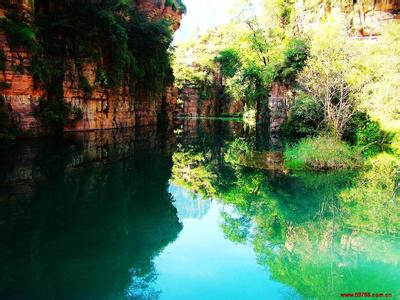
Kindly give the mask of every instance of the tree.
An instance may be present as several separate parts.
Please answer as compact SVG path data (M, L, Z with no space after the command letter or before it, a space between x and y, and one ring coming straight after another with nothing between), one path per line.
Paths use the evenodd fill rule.
M354 57L350 50L348 39L345 31L340 20L334 20L333 15L328 22L320 26L313 39L311 49L311 56L304 69L298 76L298 82L301 88L307 93L311 95L317 106L322 105L324 113L324 121L326 126L336 136L340 138L344 132L349 121L355 112L356 107L354 97L351 97L355 87L350 85L349 81Z
M360 50L360 54L357 59L357 68L359 71L354 73L353 80L354 84L360 86L359 92L355 95L359 101L360 109L365 110L374 120L378 121L383 129L389 131L400 131L400 103L399 99L400 91L400 24L391 24L386 26L382 35L376 43L366 43L361 45Z

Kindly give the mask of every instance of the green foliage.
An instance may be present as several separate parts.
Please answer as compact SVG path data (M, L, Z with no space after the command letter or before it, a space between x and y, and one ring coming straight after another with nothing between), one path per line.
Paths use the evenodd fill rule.
M184 4L182 0L166 0L166 6L169 6L173 8L173 10L178 10L185 14L187 10L185 5Z
M365 156L372 156L384 151L390 151L390 144L393 138L393 134L385 132L381 128L379 123L372 120L366 113L357 112L352 118L349 123L349 126L345 134L344 138L350 141L354 145L360 148L362 152Z
M397 97L400 93L400 74L399 70L400 60L400 24L393 23L388 25L384 28L383 34L376 43L360 43L352 45L359 51L356 62L357 66L352 78L352 84L359 88L355 96L362 110L367 112L372 118L377 121L385 131L400 132L400 102Z
M305 297L326 299L335 298L341 290L353 287L354 281L348 283L348 278L357 276L357 283L365 287L365 275L364 268L357 268L361 261L363 266L369 261L375 268L379 262L380 267L387 269L391 265L391 271L396 268L397 254L397 238L376 234L369 234L365 231L397 234L400 221L396 198L391 198L396 194L398 179L396 172L398 167L391 157L389 160L376 157L372 162L367 164L367 168L357 171L311 172L304 171L285 174L272 174L245 168L227 170L225 174L234 174L227 180L223 180L224 173L220 173L214 183L218 192L216 197L233 208L221 213L221 227L226 237L236 243L251 243L257 256L257 262L263 266L268 267L275 278L296 288L301 295ZM370 286L376 284L377 277L368 277ZM335 283L335 289L326 289L332 279ZM344 259L348 265L338 266ZM298 272L303 272L304 276L299 279ZM324 143L333 143L326 139ZM390 284L395 287L395 280Z
M221 214L223 221L221 224L221 227L223 231L226 238L233 242L240 244L244 244L247 240L248 236L250 232L250 228L251 224L250 219L244 217L234 218L227 213L223 212Z
M63 84L66 74L78 82L83 91L85 97L89 97L96 89L112 88L117 89L128 86L133 94L138 86L150 91L159 92L163 90L165 86L173 80L169 50L172 40L170 24L166 20L152 21L142 15L130 4L125 1L115 0L85 1L72 0L64 2L45 14L35 14L31 22L25 19L22 15L12 11L0 22L1 29L6 33L8 43L13 50L24 49L31 55L31 71L34 77L46 86L48 101L41 103L42 121L45 125L59 127L66 122L68 109L60 103L63 98ZM82 69L88 64L93 64L96 69L96 78L95 82L89 82ZM20 73L25 72L22 60L15 68ZM184 7L180 0L173 3L179 7Z
M290 40L287 48L284 54L284 62L280 65L277 66L277 72L276 79L290 84L294 83L298 72L302 70L305 66L307 60L309 56L309 47L303 39L296 38Z
M97 67L96 72L96 76L95 83L99 85L102 88L107 88L109 85L109 80L106 72L103 67Z
M70 115L72 110L71 106L63 101L58 100L54 100L42 99L39 106L40 114L40 119L43 125L49 130L53 132L61 131L63 127L67 124L67 119Z
M321 130L323 126L324 117L324 113L322 105L318 105L319 103L314 101L310 96L304 96L295 99L294 103L289 107L289 117L284 126L283 130L287 135L295 137L303 137L317 134Z
M254 148L249 142L242 138L238 138L233 141L227 145L227 150L224 156L224 158L225 162L233 165L237 165L240 161L241 160L241 156L245 154L249 154Z
M96 64L102 75L101 82L102 86L117 88L127 84L134 89L137 84L143 85L147 89L160 91L171 78L170 60L168 50L172 40L169 25L166 21L150 21L128 5L116 1L101 1L83 4L79 1L71 1L62 9L43 16L37 16L35 20L43 40L43 50L42 60L48 58L41 71L49 65L63 65L64 69L70 67L70 60L74 61L75 65L79 70L86 61ZM101 61L101 57L105 60L105 64Z
M175 49L173 64L173 68L175 80L175 85L179 88L187 87L198 88L203 91L207 86L212 87L215 83L215 65L214 60L220 51L220 46L221 42L220 37L217 32L210 32L200 37L180 44Z
M292 19L293 8L294 1L292 0L280 0L276 3L278 3L277 8L278 8L277 13L277 17L282 28L287 26L291 23Z
M7 41L11 49L18 50L22 48L34 54L38 49L40 47L37 39L37 35L33 27L29 25L23 17L17 13L13 11L11 11L6 18L2 18L0 22L0 28L6 33Z
M210 98L212 94L212 86L203 83L199 85L201 86L196 87L198 88L200 100L205 100L210 99Z
M79 107L72 107L70 114L71 115L74 117L73 121L75 121L82 120L84 115L83 110Z
M233 77L241 66L240 58L239 55L235 49L226 49L222 51L221 51L217 57L214 60L220 64L220 68L222 75L223 75L227 77Z
M358 106L360 110L366 112L370 117L371 121L367 124L362 124L363 131L366 131L365 135L358 133L359 138L364 141L374 143L371 148L372 153L382 149L386 150L391 142L390 149L395 153L399 153L400 145L398 142L398 138L400 131L400 103L397 96L400 92L400 74L399 70L400 60L400 25L393 23L385 26L382 35L376 43L359 43L352 46L359 50L356 62L357 69L352 73L352 84L358 88L354 95L358 102ZM378 125L384 133L379 134L377 129Z
M344 191L340 195L341 199L345 205L344 207L346 214L345 222L352 225L352 226L368 230L390 232L397 233L400 222L400 209L398 205L399 197L399 176L398 171L400 166L398 159L386 153L382 153L375 157L368 160L365 170L358 177L354 186Z
M172 69L170 64L171 60L170 55L168 51L172 41L172 34L169 23L165 20L155 21L151 21L138 14L134 14L132 24L129 25L128 36L128 48L133 58L131 63L130 76L142 86L149 90L153 90L159 92L169 83L173 81Z
M343 137L362 150L364 155L372 155L387 149L393 132L398 132L399 114L398 88L399 84L400 31L398 24L390 24L385 27L383 34L376 43L357 41L349 38L348 20L333 7L349 12L354 4L349 0L327 1L308 1L298 8L292 0L261 1L265 9L262 15L255 13L255 1L241 1L238 5L236 19L226 26L218 28L200 37L198 41L191 41L183 49L179 45L176 51L178 61L187 60L186 68L175 68L179 86L189 85L198 87L202 92L205 87L215 88L213 75L219 66L223 77L223 87L231 100L244 102L245 111L257 108L257 103L267 97L272 81L277 80L290 86L297 98L290 107L290 118L285 125L286 132L297 137L316 135L321 131L328 131L339 138ZM362 111L369 115L369 120L357 121L355 116ZM295 21L296 9L300 9L298 16L304 16L304 20ZM325 14L319 15L323 6ZM307 32L306 36L298 32Z
M251 64L241 69L234 77L227 80L227 91L230 96L234 99L239 99L245 102L248 108L255 108L257 103L261 99L265 99L268 97L269 87L274 77L274 71L270 68L265 68L259 65L255 64Z
M84 95L86 98L92 95L93 93L93 88L90 84L88 80L85 76L81 76L79 79L79 84L81 88L83 91Z
M359 153L343 142L334 137L326 136L322 136L315 138L307 138L303 139L296 145L287 149L284 154L286 167L290 169L307 169L316 170L339 169L350 169L360 167L362 161Z
M334 135L340 138L345 131L349 121L356 108L356 101L352 95L355 90L351 84L351 71L354 65L354 51L351 49L349 40L346 35L346 32L340 17L331 16L328 21L320 26L314 35L311 43L310 56L305 67L298 76L297 82L304 93L310 95L315 102L315 106L319 107L322 106L324 111L324 119L325 127L329 129Z
M83 118L83 112L81 108L77 107L73 107L72 105L61 100L57 100L41 99L39 105L39 116L41 122L50 133L57 133L62 131L63 127L70 122L74 122Z
M210 197L215 195L216 191L213 183L216 177L211 170L212 166L208 162L208 155L192 150L185 150L174 153L173 158L174 165L172 170L173 176L172 181L176 184L183 186L187 188L194 193L198 193L204 197Z
M293 24L295 15L295 9L294 5L295 1L291 0L270 0L268 1L262 1L264 5L264 17L266 22L272 24L277 27L276 29L281 31L288 30L291 24Z
M281 16L278 21L273 17L273 24L265 24L255 15L247 16L246 7L239 14L238 18L227 25L219 27L186 43L178 45L175 52L176 57L174 67L174 72L178 88L189 86L199 88L206 86L213 88L220 85L216 80L215 74L222 73L222 85L226 94L231 101L243 101L247 110L254 109L260 102L268 97L271 84L274 80L292 83L298 71L302 69L308 57L308 46L304 40L299 38L287 38L281 31L281 21L287 25L292 15L293 1L279 1L275 6L281 8ZM247 1L244 5L248 8L250 4Z

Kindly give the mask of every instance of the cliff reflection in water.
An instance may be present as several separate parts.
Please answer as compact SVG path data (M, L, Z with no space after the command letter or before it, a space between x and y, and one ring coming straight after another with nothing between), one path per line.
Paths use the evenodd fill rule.
M165 246L175 240L182 228L168 190L168 182L171 170L171 150L174 146L172 136L159 137L153 131L144 129L136 133L141 139L135 138L135 131L114 132L108 131L69 135L66 141L41 141L1 148L0 231L0 299L122 299L126 297L153 297L158 293L152 286L154 271L152 260ZM133 293L129 288L134 284L138 286Z
M381 204L389 197L398 202L398 195L387 188L395 179L372 171L314 173L310 172L290 172L284 169L282 158L271 140L261 133L238 122L218 122L207 120L183 120L176 131L142 127L136 130L104 131L69 135L58 141L39 140L0 146L0 299L201 299L206 295L217 300L240 295L241 299L258 299L270 295L273 299L290 298L337 299L340 293L365 292L392 293L396 298L400 293L398 285L400 257L399 222L398 213ZM353 201L354 195L362 195L362 200Z

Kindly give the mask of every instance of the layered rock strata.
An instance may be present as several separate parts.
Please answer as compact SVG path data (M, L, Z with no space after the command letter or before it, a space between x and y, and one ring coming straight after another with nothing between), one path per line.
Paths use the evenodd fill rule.
M72 115L63 131L75 131L131 127L137 125L155 125L158 121L171 122L176 103L177 92L172 85L161 93L155 94L139 88L136 92L125 88L118 91L113 90L95 89L91 95L86 95L80 86L77 74L72 68L71 74L66 74L63 85L65 102L70 103L73 108L82 112L82 117L78 120ZM10 49L5 33L0 31L0 48L4 56L5 65L0 74L0 102L1 110L9 113L7 122L11 123L23 133L36 136L45 133L39 117L39 107L40 99L44 98L46 94L44 87L39 82L35 81L30 71L31 64L29 54L23 49ZM179 29L182 12L167 5L167 0L135 0L133 4L151 19L158 19L165 18L170 20L173 30ZM18 10L29 18L34 14L34 10L47 11L51 9L51 3L45 7L41 7L37 1L19 0L2 0L0 4L0 18L4 18L9 8ZM89 83L94 83L96 75L93 64L87 63L82 70Z

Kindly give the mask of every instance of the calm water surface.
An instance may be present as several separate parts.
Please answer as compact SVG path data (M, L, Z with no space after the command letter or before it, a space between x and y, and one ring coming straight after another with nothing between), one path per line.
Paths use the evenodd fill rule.
M240 123L185 120L176 131L145 128L117 132L109 131L69 135L59 140L40 140L0 146L0 299L297 299L341 299L340 294L357 292L390 293L393 299L400 299L400 241L392 229L388 234L391 220L375 224L374 230L366 230L362 219L354 215L354 205L340 202L340 195L353 191L361 175L355 172L327 173L291 173L284 169L279 151L283 148L280 142L255 129L247 128ZM355 207L362 217L362 208Z

